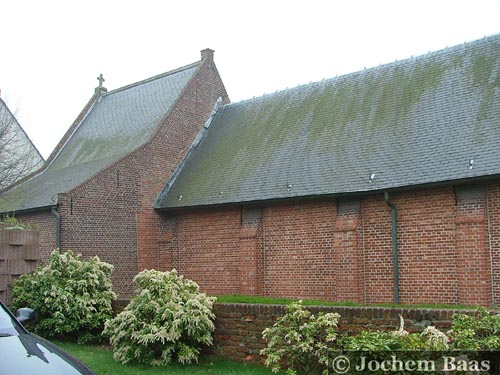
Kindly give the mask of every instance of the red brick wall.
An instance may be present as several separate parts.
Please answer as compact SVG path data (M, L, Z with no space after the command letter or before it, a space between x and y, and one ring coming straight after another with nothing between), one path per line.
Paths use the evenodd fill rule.
M259 254L258 239L256 236L260 227L256 226L253 228L245 228L240 231L239 251L240 257L239 264L240 286L239 293L247 295L256 295L260 294L261 289L258 277L259 277Z
M376 303L393 301L393 274L392 251L391 228L391 208L385 203L383 195L380 194L375 196L371 196L363 200L362 207L363 237L361 244L364 255L364 260L363 264L364 276L365 299L367 303ZM396 197L391 196L392 201L397 205Z
M214 307L216 329L214 333L214 344L209 350L218 355L228 357L237 361L263 362L264 358L259 353L267 344L262 338L262 330L273 325L285 312L285 306L281 305L220 304L216 303ZM320 311L327 312L335 312L341 315L339 323L339 333L358 333L364 330L396 330L400 325L399 314L405 319L405 329L411 332L421 332L427 325L433 325L444 332L450 328L453 314L458 313L472 313L471 311L457 310L407 309L396 309L372 307L365 308L351 307L308 307L316 316Z
M239 294L239 277L240 255L239 251L240 209L221 209L212 211L191 212L179 217L177 224L177 247L174 251L174 261L172 266L177 269L179 273L203 286L204 291L214 294Z
M488 232L488 247L490 248L491 258L491 272L493 288L492 289L492 298L494 306L500 306L500 184L492 184L488 186L487 197L487 210Z
M121 295L130 295L134 289L132 278L137 272L137 256L136 215L138 208L137 196L139 189L139 176L137 169L142 165L140 157L132 162L120 163L91 179L67 194L59 194L59 211L61 215L61 247L65 250L69 249L81 254L86 258L97 255L102 260L115 266L112 276L115 291Z
M382 194L374 194L355 201L335 199L297 203L270 204L262 208L262 217L249 236L252 226L244 223L240 209L225 209L197 210L176 214L175 240L168 243L173 266L186 276L198 282L205 291L214 294L236 293L283 297L331 300L351 300L368 303L391 303L394 299L391 212ZM498 181L486 187L447 187L392 193L390 199L398 209L398 233L401 303L418 304L422 303L480 305L498 305L500 296L500 190ZM254 282L250 276L255 266L258 276ZM253 248L259 253L252 257Z
M336 266L336 278L335 282L336 300L341 301L364 301L364 258L361 244L362 238L361 234L363 230L361 219L361 205L359 200L352 201L347 200L339 202L337 209L337 215L334 226L335 236L335 249L333 258Z
M400 301L404 303L423 303L430 302L444 304L460 303L457 294L457 270L455 228L455 200L453 188L427 190L395 195L391 197L398 209L398 229L400 269Z
M486 190L482 187L477 187L473 188L465 188L457 189L456 243L457 245L457 269L459 297L459 301L469 303L484 305L490 305L492 300L491 285L491 271L490 252L488 238L488 232L486 202Z
M335 200L303 204L281 205L266 207L263 214L264 252L264 283L263 294L271 296L302 298L336 299L336 266L334 258L334 226L336 214Z
M137 216L138 234L137 250L138 254L138 266L139 270L158 267L160 262L159 251L162 245L159 217L152 208L154 202L171 175L186 154L194 139L209 117L218 98L222 98L224 103L228 103L229 99L221 79L212 60L204 60L202 66L187 86L183 93L169 113L163 120L163 124L151 142L137 152L145 158L143 168L141 168L140 193L137 197L140 205L140 211Z

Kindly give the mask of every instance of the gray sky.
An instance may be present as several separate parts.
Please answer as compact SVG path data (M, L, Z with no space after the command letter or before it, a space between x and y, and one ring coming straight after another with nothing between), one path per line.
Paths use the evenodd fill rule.
M198 61L203 48L215 49L215 61L230 97L233 102L318 80L344 74L437 50L477 39L500 32L500 0L329 0L286 1L276 0L229 1L175 0L98 0L0 0L2 48L0 60L0 82L1 96L16 113L19 121L42 154L46 158L89 99L98 83L96 78L101 72L106 79L105 86L110 90Z

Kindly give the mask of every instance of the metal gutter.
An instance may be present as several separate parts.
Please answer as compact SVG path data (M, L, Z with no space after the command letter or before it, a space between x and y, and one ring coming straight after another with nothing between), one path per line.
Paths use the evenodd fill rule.
M459 185L490 182L500 178L500 174L493 174L491 175L474 177L418 184L390 187L383 187L376 189L361 191L350 191L334 193L289 196L249 200L230 201L213 203L203 203L199 204L162 207L154 206L154 209L159 212L175 211L197 209L235 206L246 205L263 205L277 203L304 201L339 198L371 196L383 193L387 191L392 192L402 192ZM164 191L162 196L168 193L168 191Z
M0 212L0 215L12 215L23 214L42 211L51 210L56 205L50 205L46 206L36 207L31 208L15 210L3 211Z

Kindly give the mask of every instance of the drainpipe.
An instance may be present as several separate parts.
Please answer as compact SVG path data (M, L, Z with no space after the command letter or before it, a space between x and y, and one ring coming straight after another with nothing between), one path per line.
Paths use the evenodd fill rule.
M61 217L59 213L58 214L57 209L54 205L51 209L51 212L54 217L56 221L55 227L56 233L56 248L61 249Z
M394 303L399 305L399 265L398 246L397 231L398 227L397 216L397 208L394 203L390 201L389 193L385 191L384 196L385 202L389 205L391 209L392 229L392 243L393 263L394 285Z

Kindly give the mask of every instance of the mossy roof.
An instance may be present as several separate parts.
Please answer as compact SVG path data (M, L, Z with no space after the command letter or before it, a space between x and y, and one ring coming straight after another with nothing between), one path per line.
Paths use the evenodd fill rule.
M192 150L180 169L168 183L156 202L157 209L233 204L302 197L353 194L496 175L500 172L500 34L429 54L294 88L246 101L226 105L217 111L202 141Z
M168 72L122 88L105 93L98 98L67 142L49 165L34 177L8 191L0 196L0 212L6 212L40 208L55 205L57 194L69 191L120 159L148 142L158 128L162 119L168 112L200 64L195 63L188 66Z

